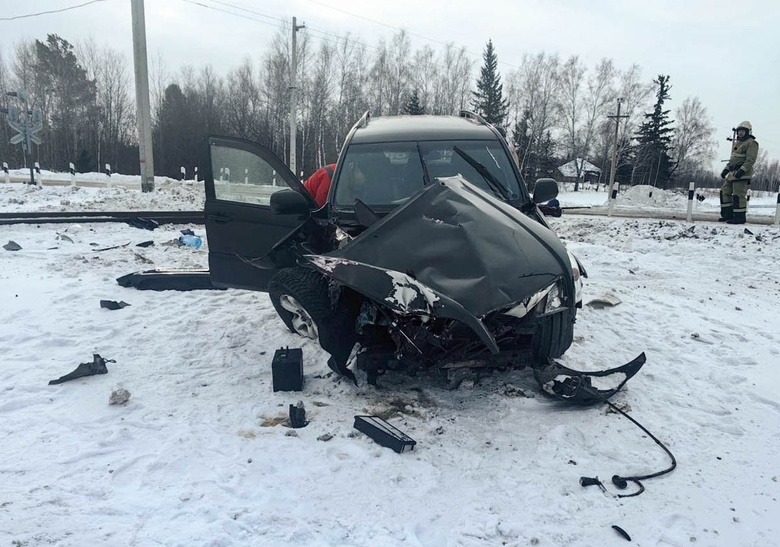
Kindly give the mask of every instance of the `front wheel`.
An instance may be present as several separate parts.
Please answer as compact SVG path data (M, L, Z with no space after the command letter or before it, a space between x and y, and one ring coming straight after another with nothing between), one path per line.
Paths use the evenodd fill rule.
M311 340L317 340L322 348L332 355L339 371L345 367L351 351L357 340L355 325L359 306L350 304L340 297L336 302L331 303L327 278L315 271L300 266L280 269L269 282L269 296L279 316L291 331Z
M318 340L323 327L327 325L331 311L326 280L317 272L304 268L295 267L280 269L269 282L269 294L271 301L279 316L291 332L312 340Z
M551 315L540 320L533 338L533 353L534 357L537 362L545 362L547 359L560 357L571 345L573 341L574 324L576 316L576 307L574 310L570 309Z

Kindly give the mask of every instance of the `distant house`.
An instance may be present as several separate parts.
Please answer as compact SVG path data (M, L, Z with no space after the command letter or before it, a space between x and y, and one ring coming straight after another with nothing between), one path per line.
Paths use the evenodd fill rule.
M601 175L601 169L593 164L582 158L575 159L557 168L562 176L562 182L576 182L577 178L577 169L579 165L581 180L585 182L598 182Z

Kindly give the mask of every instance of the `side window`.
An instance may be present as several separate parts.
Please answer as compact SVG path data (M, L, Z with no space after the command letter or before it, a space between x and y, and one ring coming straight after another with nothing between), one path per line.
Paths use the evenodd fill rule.
M289 188L283 177L278 175L271 165L263 158L251 152L238 148L213 144L210 148L212 171L216 199L258 205L269 205L271 194L282 189Z

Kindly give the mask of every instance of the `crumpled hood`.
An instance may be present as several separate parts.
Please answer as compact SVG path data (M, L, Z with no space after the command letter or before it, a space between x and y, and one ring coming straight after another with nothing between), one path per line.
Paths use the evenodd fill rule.
M460 176L441 179L426 187L343 247L324 256L341 259L339 269L348 268L347 261L394 271L423 284L476 318L481 318L493 311L507 308L520 302L549 285L560 276L568 276L568 257L564 246L552 232L508 204L479 189ZM358 275L350 275L349 285L368 296L377 292L375 275L366 277L364 287ZM567 284L567 292L574 288Z

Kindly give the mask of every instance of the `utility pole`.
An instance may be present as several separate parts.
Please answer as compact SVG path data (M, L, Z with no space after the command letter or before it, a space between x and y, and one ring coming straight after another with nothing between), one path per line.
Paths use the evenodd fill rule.
M615 132L614 141L611 164L608 195L608 199L611 199L613 190L616 172L617 154L618 147L619 127L620 119L630 117L627 115L621 115L621 105L624 99L619 97L617 100L617 115L606 116L611 119L615 118Z
M141 185L142 192L152 192L154 188L154 169L148 75L145 27L144 0L131 0L134 61L136 97Z
M289 163L290 169L295 175L296 171L296 151L297 121L296 117L297 103L297 89L296 84L297 62L297 49L296 34L298 30L305 28L305 25L297 25L297 17L292 17L292 44L291 77L291 84L290 89L291 93L290 106L290 156Z

